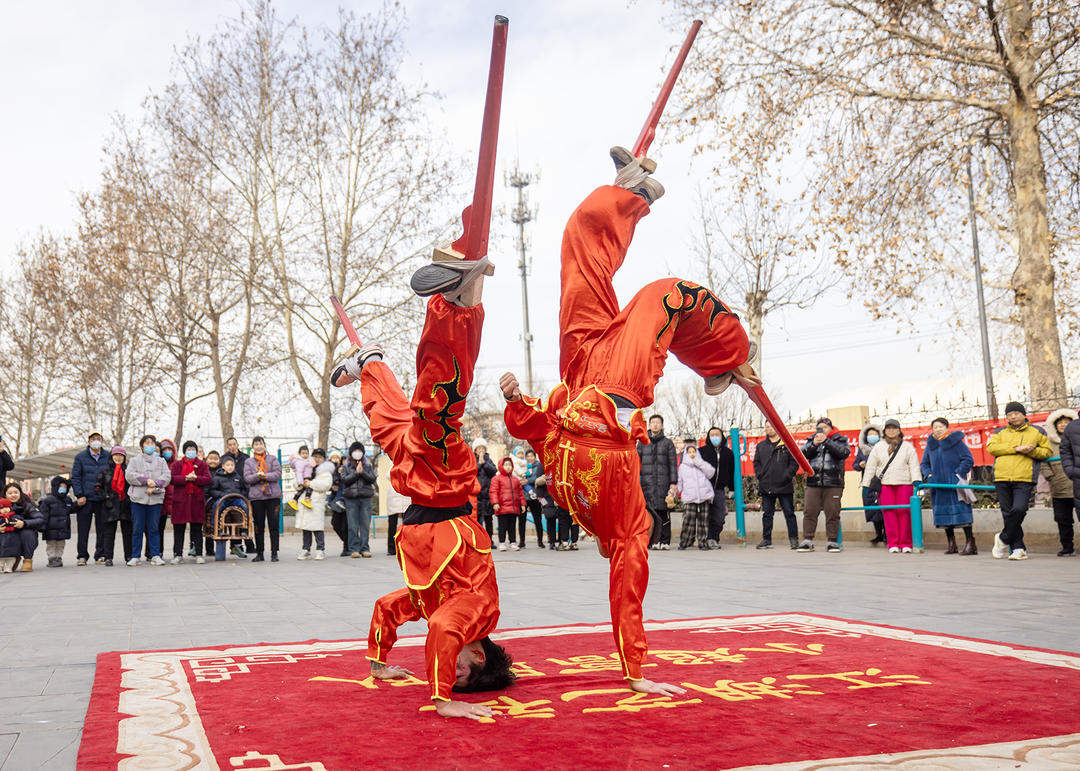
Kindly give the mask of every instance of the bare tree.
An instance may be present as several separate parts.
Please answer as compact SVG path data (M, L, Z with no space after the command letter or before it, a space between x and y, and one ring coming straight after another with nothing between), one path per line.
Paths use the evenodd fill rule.
M727 3L716 0L668 0L678 11L679 26L690 14L708 19L685 78L683 126L703 147L725 147L742 162L806 156L818 196L816 221L850 246L840 261L867 288L909 298L929 279L942 276L950 265L941 258L942 242L962 232L965 160L972 144L985 149L989 196L983 209L1005 224L1015 248L1005 275L1023 334L1030 391L1048 402L1066 392L1055 293L1055 250L1063 239L1076 237L1077 139L1080 74L1076 44L1080 41L1080 3L1066 0L958 0L949 4L919 0L762 0L752 3Z
M166 116L172 130L201 161L214 169L238 200L237 232L246 232L255 284L276 313L282 337L275 345L318 421L318 442L328 441L331 420L329 376L341 354L342 331L326 300L331 293L339 296L364 334L391 344L408 339L419 313L403 279L414 258L434 241L446 219L431 204L449 186L448 169L421 114L429 95L400 81L401 17L393 6L361 19L342 13L337 29L320 31L317 45L300 25L279 20L269 2L260 1L211 39L191 44L179 58L184 79L170 88L170 100L184 107Z
M63 282L65 247L52 234L42 232L18 252L18 271L13 282L0 287L0 355L6 363L4 375L0 379L0 421L5 427L4 436L16 455L39 453L45 433L56 426L64 407L63 393L68 355L65 334L71 314L71 299Z
M694 250L710 287L723 287L736 298L732 304L746 324L756 352L751 362L760 375L762 367L764 322L768 314L785 307L809 308L838 281L830 258L820 252L806 216L801 216L796 206L776 200L763 185L743 187L742 194L726 207L719 206L713 197L703 192L699 197L700 231L694 241Z
M671 437L689 435L702 437L712 425L726 429L730 426L746 427L761 421L754 409L741 390L735 387L730 388L718 397L707 396L702 389L699 378L680 379L666 375L657 386L653 405L648 412L664 416L666 434Z

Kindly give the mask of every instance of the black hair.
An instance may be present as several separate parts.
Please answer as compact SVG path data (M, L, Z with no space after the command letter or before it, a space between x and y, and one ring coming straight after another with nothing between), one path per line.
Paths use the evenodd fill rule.
M238 440L233 436L231 436L226 438L226 444L230 441L235 441L239 444Z
M316 447L311 453L312 457L317 455L325 458L327 457L327 453L325 449L320 447Z
M538 455L536 451L530 447L525 450L525 455L532 454L536 457Z
M198 449L198 446L196 442L192 440L189 440L184 442L181 449L184 453L189 447L193 448Z
M946 429L950 426L949 422L946 418L942 417L936 417L931 423L931 427L936 423L942 423Z
M158 444L158 441L154 435L150 434L144 434L139 441L139 446L140 448L144 446L148 440L152 442L156 445Z
M208 451L205 455L207 459L208 458L212 455L217 456L220 458L220 452L216 450L210 450L212 451Z
M299 445L298 452L306 451L304 450L309 450L310 452L310 448L305 444Z
M11 488L14 487L18 489L22 497L27 497L27 493L23 489L19 483L15 481L9 481L4 485L3 490L3 494L6 499L7 495L7 491Z
M265 441L264 437L260 436L257 435L252 438L252 445L253 445L258 442L263 442L265 446Z
M221 457L221 461L222 465L226 462L231 462L236 464L236 458L231 455L227 454Z
M501 646L491 641L489 637L485 637L479 640L485 654L485 661L482 666L474 665L467 682L463 685L454 685L453 690L460 693L470 693L506 689L516 680L516 675L512 669L513 660L509 653Z
M815 421L815 426L824 423L831 427L835 427L833 423L830 418L826 417L820 417Z
M649 417L649 421L652 421L654 419L659 419L662 424L664 423L664 419L660 414L656 413L655 413Z

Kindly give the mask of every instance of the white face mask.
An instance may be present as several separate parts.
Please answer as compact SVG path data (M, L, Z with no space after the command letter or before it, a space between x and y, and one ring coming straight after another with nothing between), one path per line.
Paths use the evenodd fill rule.
M353 459L358 461L362 459L363 455L364 454L360 451L355 451L351 453L352 460Z
M101 441L94 440L90 442L90 446L95 452L101 449L103 445Z

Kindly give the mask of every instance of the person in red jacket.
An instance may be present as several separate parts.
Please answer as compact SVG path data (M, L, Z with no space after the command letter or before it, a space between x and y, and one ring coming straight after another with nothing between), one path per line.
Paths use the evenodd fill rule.
M497 690L509 686L515 679L510 655L489 637L499 619L499 599L490 538L473 514L473 502L480 486L473 452L460 437L461 419L479 351L484 314L479 295L487 260L479 260L457 271L434 262L417 271L410 284L420 296L431 296L416 356L416 385L410 403L376 343L354 350L330 378L336 387L360 380L363 405L372 436L391 459L390 485L411 499L395 538L396 554L407 587L380 598L374 606L367 648L373 676L381 680L410 677L409 670L387 664L387 656L397 638L397 630L404 622L426 619L428 626L425 653L427 680L438 715L479 719L492 716L490 707L450 699L451 693Z
M611 281L622 264L637 224L665 190L651 175L656 163L635 157L625 148L615 147L610 152L616 168L615 185L599 187L573 212L565 229L561 255L560 352L561 381L546 402L523 394L512 372L499 379L507 403L504 418L511 435L529 441L539 452L549 481L548 492L589 533L596 536L601 554L611 560L609 597L615 641L624 676L633 691L666 695L685 693L679 687L642 678L642 665L647 653L642 604L648 581L648 544L652 524L639 482L640 462L635 443L649 443L642 410L653 402L653 389L661 375L669 351L704 379L706 394L718 395L738 377L751 379L749 340L737 317L708 288L680 278L664 278L646 285L621 310Z
M509 548L515 551L519 549L515 537L515 524L519 516L524 510L526 505L523 487L517 476L513 473L514 467L512 458L506 457L501 461L499 471L490 483L490 498L493 509L498 519L499 550L503 551L507 549L506 541L509 536Z
M183 555L185 543L186 526L190 524L192 533L192 541L196 554L196 563L204 564L202 526L205 519L205 489L210 485L212 480L209 468L205 461L197 457L198 447L196 442L189 440L182 445L182 456L170 462L172 506L171 513L174 535L172 564L181 564L184 560Z

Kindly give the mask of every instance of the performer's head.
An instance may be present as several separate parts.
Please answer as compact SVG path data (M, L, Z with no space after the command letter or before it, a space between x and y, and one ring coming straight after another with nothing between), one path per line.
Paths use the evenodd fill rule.
M485 637L465 645L458 656L456 667L456 681L453 691L465 693L499 690L509 687L517 677L512 669L513 659L503 647Z

